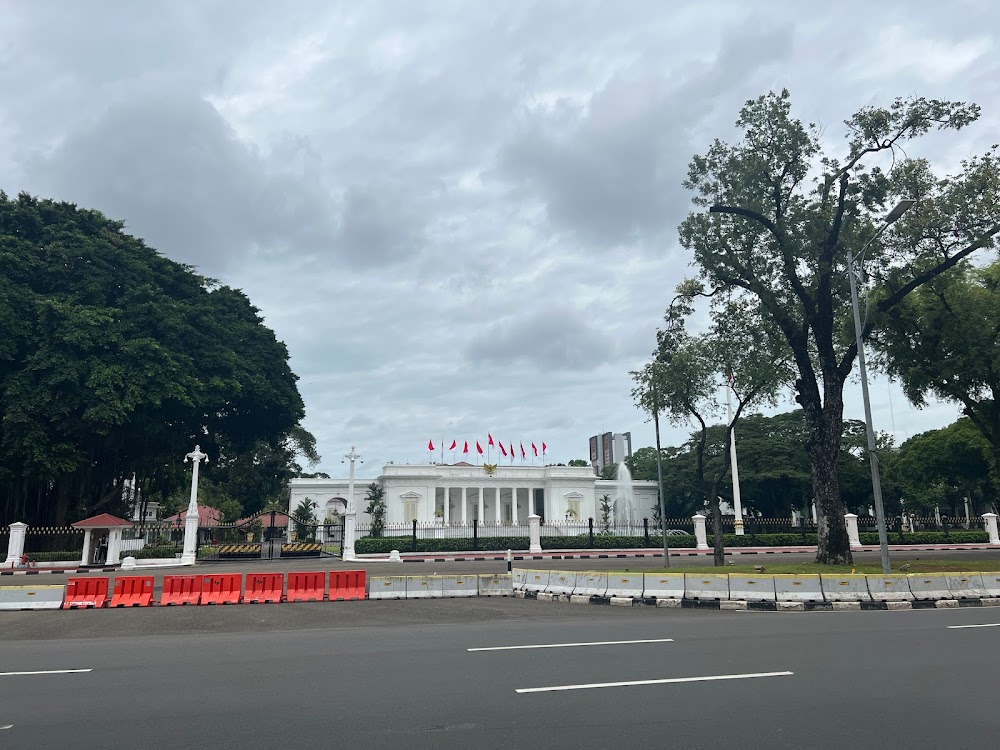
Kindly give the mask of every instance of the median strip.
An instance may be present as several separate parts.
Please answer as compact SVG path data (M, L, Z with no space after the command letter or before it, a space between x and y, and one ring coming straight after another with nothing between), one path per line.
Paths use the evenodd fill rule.
M622 687L664 684L672 684L717 681L790 676L795 673L789 671L754 673L677 678L671 678L614 682L570 685L516 689L515 693L533 693Z

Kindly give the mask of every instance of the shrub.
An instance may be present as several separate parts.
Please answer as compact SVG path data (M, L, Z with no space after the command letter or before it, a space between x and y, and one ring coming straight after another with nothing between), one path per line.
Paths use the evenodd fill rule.
M904 544L911 545L934 544L960 544L985 543L989 541L988 533L984 531L951 531L947 536L942 532L930 531L907 533L903 533L903 541L900 543L898 533L890 531L888 535L888 544ZM874 532L867 532L858 534L863 545L879 545L878 534Z

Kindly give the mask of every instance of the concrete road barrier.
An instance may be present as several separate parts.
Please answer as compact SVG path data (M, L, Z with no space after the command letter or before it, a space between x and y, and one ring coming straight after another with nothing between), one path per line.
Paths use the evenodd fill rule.
M643 573L639 572L620 575L608 574L608 586L606 594L607 597L630 598L642 598L644 586Z
M406 599L425 598L440 598L444 596L442 576L406 576Z
M546 593L569 595L573 594L576 584L577 575L575 572L559 571L550 571L549 580L545 590Z
M866 575L870 595L874 601L899 602L908 602L913 601L914 597L909 588L908 580L905 574L898 575Z
M368 580L368 599L406 599L406 576L371 576Z
M647 598L666 599L683 599L685 592L685 582L683 573L645 573L643 586L644 590L643 596Z
M848 602L873 601L869 591L866 576L862 574L821 574L821 585L824 598L830 602Z
M983 579L987 598L1000 598L1000 573L994 572L985 572L981 574Z
M528 571L524 569L515 569L512 570L512 588L515 590L523 590L527 580Z
M947 576L948 589L955 599L979 599L988 597L982 573L952 573Z
M28 610L61 609L65 593L65 585L33 585L31 586L0 586L0 610Z
M911 592L916 600L954 599L948 587L947 573L922 573L920 574L908 574L908 584Z
M608 588L608 573L591 573L579 572L576 577L576 585L573 594L580 596L605 596Z
M685 598L703 600L729 600L729 578L727 574L703 574L685 573Z
M513 578L511 574L492 575L488 574L480 574L478 577L478 588L479 596L511 596L513 593Z
M774 574L776 599L780 602L804 602L808 601L817 602L823 602L824 600L821 580L819 574Z
M532 591L536 592L545 591L549 581L550 575L550 571L544 570L526 570L525 583L523 587L525 591Z
M441 586L442 596L447 598L462 597L473 597L478 596L478 577L474 574L465 576L441 576Z
M729 599L743 602L754 601L775 601L776 597L773 576L755 576L736 574L729 574Z

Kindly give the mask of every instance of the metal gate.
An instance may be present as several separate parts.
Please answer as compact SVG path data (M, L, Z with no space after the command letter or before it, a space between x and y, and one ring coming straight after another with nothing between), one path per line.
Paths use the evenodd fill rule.
M232 524L220 524L199 529L198 560L264 560L330 557L339 549L342 530L341 524L318 524L313 521L305 521L282 511L262 511L256 515Z

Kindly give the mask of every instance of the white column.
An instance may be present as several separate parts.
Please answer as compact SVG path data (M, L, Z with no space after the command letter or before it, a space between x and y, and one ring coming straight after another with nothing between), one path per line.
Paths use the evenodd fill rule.
M501 522L501 512L500 491L499 487L494 487L495 492L494 501L495 521L498 526Z
M461 523L464 527L468 525L467 487L463 485L461 489L461 513L460 515Z
M450 487L446 486L443 489L443 521L445 525L449 525L451 520L450 511Z
M484 513L484 502L485 488L481 486L478 490L478 520L480 524L484 523L486 521Z
M196 563L197 537L199 521L197 498L199 469L200 462L204 460L207 464L208 460L207 455L200 451L200 446L196 445L194 451L185 456L184 462L191 461L193 465L191 491L188 508L185 517L185 528L181 565L192 565ZM111 540L109 537L109 557Z
M542 552L540 541L540 515L532 514L527 517L529 528L529 554L538 554Z
M92 538L92 529L87 528L85 531L83 543L83 548L81 560L81 566L86 566L90 564L90 557Z
M989 512L982 515L989 536L989 543L992 545L1000 545L1000 534L998 534L998 517L996 513Z
M109 529L109 539L107 557L105 561L105 565L116 565L120 563L121 546L122 538L122 528Z
M512 523L517 524L519 520L518 511L518 491L517 487L512 487L511 490L512 519Z
M708 550L709 548L707 541L706 524L706 517L700 514L695 514L692 518L694 522L696 541L696 549L703 550Z
M848 513L844 515L849 539L849 546L852 548L858 548L862 546L859 536L858 521L858 516L852 513Z
M354 493L355 473L355 463L360 457L353 445L351 451L344 458L350 462L348 492L347 505L345 514L344 537L342 541L342 561L356 561L355 548L356 524L356 514Z
M10 533L8 544L7 557L3 567L15 567L20 564L21 558L23 552L26 530L29 526L22 522L16 522L9 525Z

